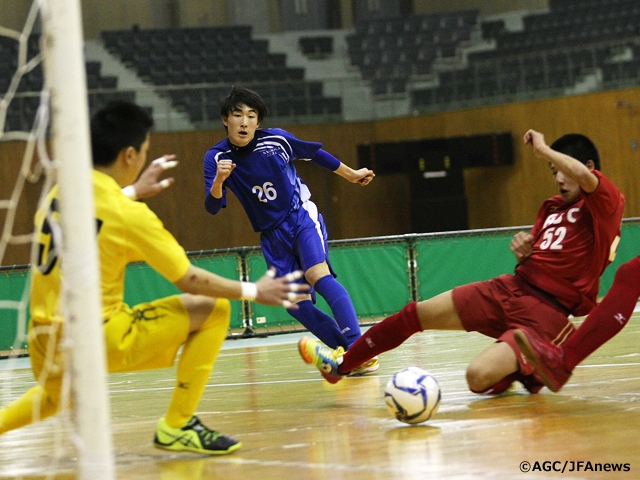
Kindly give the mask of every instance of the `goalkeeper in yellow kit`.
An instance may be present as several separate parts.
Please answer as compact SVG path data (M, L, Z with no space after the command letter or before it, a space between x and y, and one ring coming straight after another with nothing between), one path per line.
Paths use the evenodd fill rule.
M109 373L172 367L179 348L183 347L177 366L177 376L172 398L165 416L159 420L154 440L157 447L173 450L187 450L211 454L226 454L238 449L241 443L204 426L194 414L228 330L230 318L230 299L246 299L270 305L282 305L288 308L303 296L305 288L294 282L300 273L276 279L270 271L254 284L226 279L192 265L181 246L147 205L129 198L151 195L171 183L171 179L156 181L161 168L156 162L143 174L135 185L126 187L137 179L146 162L152 118L145 110L130 102L115 102L101 109L91 118L91 135L94 170L93 175L103 308L104 334ZM38 246L37 262L32 266L31 319L28 339L32 368L38 384L0 412L0 434L55 414L61 409L61 383L66 361L59 347L64 322L60 303L61 283L59 249L60 244L57 201L58 188L54 186L35 218ZM124 303L124 280L127 263L145 261L185 293L130 307Z

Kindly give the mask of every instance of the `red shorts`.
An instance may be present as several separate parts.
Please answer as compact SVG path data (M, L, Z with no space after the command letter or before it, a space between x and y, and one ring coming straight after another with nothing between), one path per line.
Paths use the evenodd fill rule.
M509 344L516 354L522 375L531 375L535 371L520 353L513 337L513 329L531 330L540 338L558 345L562 344L575 330L565 311L516 275L500 275L488 281L477 282L454 288L452 294L456 309L466 331L475 331Z

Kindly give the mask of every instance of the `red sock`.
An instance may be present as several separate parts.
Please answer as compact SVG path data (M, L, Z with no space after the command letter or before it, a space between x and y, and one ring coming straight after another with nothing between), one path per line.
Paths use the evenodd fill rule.
M422 330L417 312L415 301L406 305L402 310L378 323L365 332L346 352L338 371L342 374L347 374L373 357L400 345L412 335Z
M616 273L613 284L603 300L595 307L576 331L562 346L565 357L565 367L570 372L587 357L619 332L627 323L640 296L640 255L634 259L620 266Z

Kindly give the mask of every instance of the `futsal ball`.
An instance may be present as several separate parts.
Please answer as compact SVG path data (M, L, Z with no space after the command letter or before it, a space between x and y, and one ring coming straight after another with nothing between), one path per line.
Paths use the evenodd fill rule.
M436 379L426 371L417 367L413 366L401 370L395 373L386 385L384 399L389 412L399 421L409 424L416 424L424 422L433 417L437 411L440 404L441 396L440 388Z

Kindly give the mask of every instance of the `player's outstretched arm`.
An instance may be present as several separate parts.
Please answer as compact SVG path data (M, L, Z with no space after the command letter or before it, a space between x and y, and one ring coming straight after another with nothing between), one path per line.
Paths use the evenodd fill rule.
M274 270L270 270L256 282L241 282L225 278L195 266L191 265L184 276L174 283L184 293L198 294L235 300L247 300L268 305L290 308L297 302L304 299L309 290L309 285L294 282L302 277L302 272L295 272L276 278Z
M159 178L162 173L171 168L174 168L178 163L175 159L175 155L165 155L153 161L141 174L134 184L123 188L123 193L134 200L152 197L167 188L174 183L174 177L165 178L161 180Z
M365 186L369 184L375 176L375 173L371 170L367 168L363 168L355 170L341 162L340 166L334 171L334 172L347 180L352 183L358 183L363 186Z

